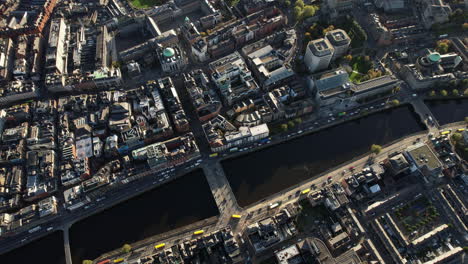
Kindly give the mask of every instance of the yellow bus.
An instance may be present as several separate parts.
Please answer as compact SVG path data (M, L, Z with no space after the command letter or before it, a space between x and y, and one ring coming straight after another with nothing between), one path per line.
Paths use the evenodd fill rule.
M239 219L241 218L241 215L234 214L233 213L232 218Z
M116 263L119 263L124 261L124 259L122 258L117 258L119 259L116 259L112 262Z
M218 156L218 153L213 153L208 156L211 158L213 158Z
M465 131L465 128L460 128L456 131L461 132Z
M198 230L193 233L195 235L199 235L204 233L204 230Z
M159 249L165 247L165 243L161 243L159 244L154 246L155 249Z
M308 188L306 189L301 192L302 194L306 194L310 192L310 190L312 189Z
M448 130L446 131L444 131L439 134L443 135L447 135L450 134L450 131Z

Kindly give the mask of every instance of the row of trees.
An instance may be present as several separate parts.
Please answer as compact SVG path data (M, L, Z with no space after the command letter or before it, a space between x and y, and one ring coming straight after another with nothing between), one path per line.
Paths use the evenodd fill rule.
M129 253L132 249L131 245L127 244L124 244L121 249L121 253L125 253L123 254ZM83 259L82 264L93 264L93 261L91 260L84 260Z
M287 122L287 123L279 125L282 132L284 132L288 131L288 130L293 128L297 125L301 124L302 123L302 119L300 118L294 118L296 119Z
M461 133L454 133L453 135L452 133L451 139L453 143L455 146L455 148L460 156L464 159L468 159L468 146L465 144L463 136ZM468 125L468 117L465 117L465 121Z
M447 90L443 89L438 92L441 96L445 97L449 95L449 92ZM454 89L452 90L451 91L451 95L454 96L460 96L460 91L458 89ZM429 92L429 96L432 97L436 96L437 94L438 93L434 90L432 90ZM463 93L464 96L468 96L468 89L466 89Z

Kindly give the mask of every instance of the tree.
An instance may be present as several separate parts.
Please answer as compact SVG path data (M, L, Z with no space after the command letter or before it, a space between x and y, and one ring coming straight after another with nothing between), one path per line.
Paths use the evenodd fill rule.
M461 141L463 139L463 135L460 133L453 133L451 137L452 141L456 143Z
M305 33L305 37L308 41L309 40L313 37L311 37L311 33L307 32Z
M466 118L464 119L467 124L468 124L468 117L464 117Z
M280 128L282 132L286 132L288 129L288 125L286 124L282 124L281 123Z
M286 6L289 6L287 7L291 6L291 2L288 0L285 1Z
M313 16L315 14L316 10L313 5L309 5L305 6L302 10L301 17L301 19L306 19Z
M390 104L393 106L398 106L400 104L399 100L395 99L391 101L390 100Z
M125 253L129 253L132 249L131 245L127 244L124 244L121 249L122 252Z
M347 56L346 54L343 58L348 62L351 62L353 58L353 56L349 54Z
M295 5L296 7L300 7L301 11L303 9L305 5L303 1L304 0L296 0Z
M393 93L397 93L402 89L400 88L402 87L399 86L395 87L392 91Z
M293 128L295 125L296 124L292 121L288 121L287 125L288 123L288 128Z
M468 79L463 79L460 83L461 87L464 88L468 88Z
M444 54L448 52L451 45L451 41L447 39L445 39L437 41L436 45L436 49L439 53Z
M93 261L91 260L84 260L83 259L82 264L93 264Z
M442 91L441 89L440 94L445 97L446 95L447 97L448 93L445 89L443 90Z
M429 96L434 97L436 94L437 93L433 90L431 90L429 94Z
M371 147L371 152L375 154L379 154L381 152L382 148L382 146L375 144L374 143Z
M462 26L462 28L464 31L468 30L468 23L463 23Z
M468 96L468 87L467 89L465 89L464 93L463 91L464 96Z
M324 36L326 33L335 29L334 25L331 25L326 28L324 29L323 30L322 32Z
M293 10L294 16L296 20L299 20L301 18L302 12L302 8L298 6L295 6Z
M296 118L295 117L294 122L299 125L300 124L302 123L302 119L300 118Z
M116 68L120 68L122 65L120 61L113 61L112 64L113 67Z
M459 91L457 89L453 89L452 91L452 95L455 96L459 96Z

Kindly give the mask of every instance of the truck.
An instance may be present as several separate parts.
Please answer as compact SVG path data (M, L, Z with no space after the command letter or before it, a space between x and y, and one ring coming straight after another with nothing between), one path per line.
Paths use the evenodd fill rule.
M448 34L442 34L441 36L440 34L438 38L440 39L443 39L448 37Z
M278 202L274 203L270 203L269 208L269 209L273 209L279 206L281 204Z
M38 231L41 230L41 227L39 226L32 228L28 230L29 233L33 233Z
M238 147L234 147L229 150L231 152L235 152L239 150Z

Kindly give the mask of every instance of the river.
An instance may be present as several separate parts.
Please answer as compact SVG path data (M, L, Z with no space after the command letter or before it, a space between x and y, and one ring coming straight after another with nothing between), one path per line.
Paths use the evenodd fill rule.
M229 182L240 206L244 207L301 182L327 170L367 152L372 144L385 144L405 136L425 129L410 106L402 106L393 109L373 114L353 121L349 121L293 140L233 159L226 160L222 164Z
M16 264L36 263L59 264L65 264L65 255L64 246L63 235L62 231L57 231L46 236L14 250L6 253L0 256L0 264Z
M468 117L468 98L460 99L436 100L429 100L425 101L425 102L439 123L439 125L443 125L464 120L465 117Z
M70 239L73 263L80 264L83 259L94 259L106 252L119 248L126 243L131 243L180 227L217 215L218 211L202 169L198 169L169 183L165 184L95 215L87 218L73 225L70 231Z

